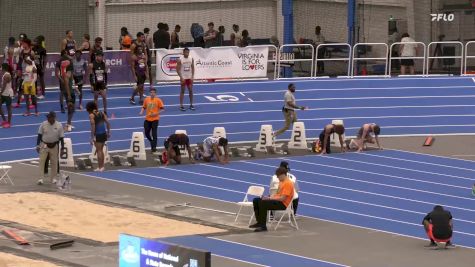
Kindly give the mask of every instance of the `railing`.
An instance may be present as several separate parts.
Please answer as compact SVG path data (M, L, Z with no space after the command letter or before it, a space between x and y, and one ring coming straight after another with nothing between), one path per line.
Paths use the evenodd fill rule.
M426 70L427 60L426 62L427 49L426 45L422 42L396 42L392 44L391 44L390 48L389 57L388 75L391 76L392 66L392 60L411 59L422 59L422 65L423 63L422 70L422 75L424 75ZM408 57L404 56L392 57L392 53L395 46L398 45L402 45L411 44L422 45L423 49L423 56L414 56Z
M349 44L345 43L333 43L329 44L319 44L316 49L316 54L314 68L314 72L313 76L317 78L317 71L318 61L324 61L322 62L329 61L348 61L347 74L348 77L350 77L351 69L351 65L352 48ZM349 51L348 53L348 57L334 58L318 58L319 53L319 50L325 47L333 47L340 46L344 46L348 47Z
M315 54L314 47L313 45L309 44L285 44L287 45L282 45L279 49L277 66L277 79L296 79L301 78L303 77L282 78L280 75L281 64L283 63L306 62L310 62L311 68L309 77L313 76L314 69L313 71L314 64L313 63ZM293 58L288 59L284 58L282 58L282 53L290 53L288 52L284 52L284 50L291 49L293 54L293 48L310 48L311 50L311 57L310 59L300 58L297 59Z
M458 45L460 48L460 55L450 56L427 56L427 62L429 62L431 58L432 59L460 59L460 75L464 74L463 73L463 67L464 63L463 50L464 47L462 43L458 41L440 41L436 42L430 42L427 48L429 54L430 53L430 49L432 45L443 44L451 44ZM429 72L429 68L426 68L426 75L430 75Z
M356 60L357 61L367 61L372 60L376 61L383 60L385 61L384 74L385 77L387 75L388 59L387 54L388 56L388 45L385 43L358 43L353 46L353 48L351 70L351 77L354 77L359 75L355 75L354 70ZM358 57L354 54L358 51L358 47L363 45L368 46L383 46L384 50L386 51L382 54L386 55L383 57Z
M475 44L475 41L470 41L465 44L465 49L464 66L464 70L463 74L466 75L474 75L472 74L467 74L467 60L470 58L475 58L475 54L473 55L469 55L468 53L469 49L469 45L474 44Z

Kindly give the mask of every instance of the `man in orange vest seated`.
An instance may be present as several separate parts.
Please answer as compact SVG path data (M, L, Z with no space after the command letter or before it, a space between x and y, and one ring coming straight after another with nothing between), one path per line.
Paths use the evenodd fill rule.
M284 167L280 167L276 170L275 174L280 181L277 193L271 197L254 198L253 203L254 210L257 223L249 226L251 228L256 228L255 232L267 231L266 223L267 221L267 210L285 210L292 201L294 192L294 185L292 181L288 178L287 173L287 169Z

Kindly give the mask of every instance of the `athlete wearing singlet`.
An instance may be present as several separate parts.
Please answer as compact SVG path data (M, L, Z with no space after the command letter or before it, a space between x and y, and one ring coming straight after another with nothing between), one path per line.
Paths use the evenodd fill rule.
M67 103L68 117L66 126L65 130L69 132L72 131L72 118L75 111L75 102L76 98L75 93L73 89L73 64L71 59L64 53L61 59L59 66L59 70L61 78L61 81L63 85L63 93Z
M23 81L22 85L23 91L25 97L26 109L24 116L30 116L30 95L31 97L31 103L35 109L35 115L38 116L39 114L37 106L36 97L36 90L37 70L34 63L32 58L25 54L24 60L25 67L23 73Z
M107 97L106 92L107 86L108 70L106 65L103 59L103 52L100 50L95 50L95 60L89 64L89 69L90 83L92 87L94 95L94 102L97 105L99 94L102 98L103 102L103 110L107 115Z
M194 59L188 55L190 52L188 48L183 49L183 55L179 59L177 63L177 73L180 78L181 87L180 98L180 111L186 111L183 105L185 86L187 87L189 92L190 106L190 110L195 110L193 103L193 94L192 87L193 89L194 70L195 72L194 65Z
M73 33L71 30L67 30L69 31L66 31L66 36L63 40L61 44L61 50L66 50L69 55L74 55L74 54L76 50L76 42L73 38Z
M86 109L89 114L90 123L91 127L91 144L95 146L97 155L98 163L98 168L94 171L104 171L104 159L105 157L103 148L104 148L105 143L110 136L110 124L107 117L107 114L99 111L95 102L88 102L86 105Z
M132 61L131 67L132 69L132 73L136 81L136 86L133 91L132 95L129 101L131 104L135 104L135 95L139 94L140 100L139 104L143 104L144 84L149 75L147 63L148 58L146 51L145 37L144 33L140 32L137 35L137 39L131 46L130 50Z
M73 74L74 82L77 88L77 93L79 97L79 110L83 110L82 103L83 95L82 90L84 82L84 76L87 69L87 65L86 61L82 58L82 52L81 50L77 50L75 54L75 57L73 61Z

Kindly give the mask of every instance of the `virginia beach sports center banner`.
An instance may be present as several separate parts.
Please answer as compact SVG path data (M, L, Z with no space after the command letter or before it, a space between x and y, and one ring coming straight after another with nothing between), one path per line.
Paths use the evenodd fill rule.
M130 68L129 57L129 51L104 51L104 60L109 70L108 73L108 84L125 84L135 82ZM58 80L55 74L55 66L61 55L51 53L47 55L47 60L45 74L45 83L47 88L50 87L58 88L59 84ZM81 56L89 63L89 53L85 53ZM85 84L89 84L89 77L85 76L84 80Z
M190 48L190 56L194 59L195 67L195 79L221 79L244 78L253 78L266 77L267 73L268 47L248 47L244 48L230 47L221 47L219 48L204 49L202 48ZM157 81L175 81L180 80L176 71L177 61L183 53L181 49L169 50L161 49L157 51L156 62L157 66L156 71L156 77Z

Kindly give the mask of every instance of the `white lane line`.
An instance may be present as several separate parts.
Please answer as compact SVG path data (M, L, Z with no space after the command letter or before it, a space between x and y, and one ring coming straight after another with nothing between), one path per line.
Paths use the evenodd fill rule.
M377 166L395 169L422 173L427 174L429 174L439 176L457 178L455 179L460 179L472 181L474 179L471 177L466 177L447 174L443 174L434 172L425 171L414 169L406 168L375 163L348 159L328 155L325 157L331 158L335 160L345 161L352 162L360 163L364 164ZM457 186L452 186L459 188L464 189L467 187ZM447 185L445 184L440 184L443 185ZM414 180L417 181L419 180Z
M168 178L166 178L159 176L144 174L137 172L133 172L129 171L119 170L119 172L129 173L130 174L148 177L156 179L161 179L181 183L194 185L230 192L244 194L244 192L240 192L235 190L201 184ZM389 221L402 223L404 224L420 226L420 224L398 220L370 215L364 214L343 210L314 205L306 203L300 203L304 205L337 211L345 213L350 213L350 214L379 219ZM201 173L191 172L175 169L170 168L169 170L181 172L197 174L197 175L210 177L219 179L224 180L232 180L236 182L250 184L256 184L244 181L227 178L222 177L213 175L206 175ZM453 232L466 235L475 236L475 234L468 233L457 231Z
M449 187L460 188L460 187L452 185L434 182L428 181L418 180L400 176L385 174L374 172L365 171L342 167L337 166L333 166L326 164L322 164L316 163L297 160L290 158L282 158L289 161L296 162L309 165L325 167L330 167L332 168L345 170L349 171L375 175L388 177L398 179L411 181L415 181L423 183L440 185ZM399 186L382 184L378 184L380 185L407 190L424 193L437 195L438 196L445 196L453 198L462 199L464 200L475 201L475 198L471 198L458 196L442 193L438 193L430 191L416 189L403 187ZM379 183L374 183L377 184ZM466 187L461 187L464 188Z
M344 190L347 191L365 194L394 199L430 205L435 205L440 203L429 202L413 199L384 194L377 193L366 191L337 186L325 184L320 183L312 182L306 180L298 179L299 183L307 184L325 187ZM375 184L372 182L364 181L345 177L318 173L318 175L333 178L351 181L362 183ZM234 169L218 166L207 164L203 166L237 171L247 173L269 177L269 175L260 173L253 172ZM267 167L274 169L276 166L259 163L247 161L238 161L243 163ZM463 208L449 205L443 205L445 206L454 209L466 211L471 212L475 212L474 209ZM314 175L317 173L292 168L293 171ZM471 221L466 221L470 223L475 223L475 222ZM369 206L373 204L368 203Z
M248 99L250 102L254 102L254 100L252 100L252 99L248 97Z
M468 171L475 172L475 169L470 169L466 168L459 167L441 164L438 164L421 161L405 159L401 158L386 156L369 153L360 153L360 155L389 159L393 160L397 160L406 162L410 162L423 164L428 165L440 167L449 168L460 170L464 170ZM452 155L455 156L475 156L475 155ZM475 162L473 162L474 164L474 168L475 168Z
M245 96L245 94L241 92L239 93L243 96Z

